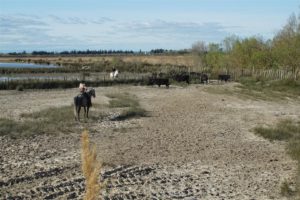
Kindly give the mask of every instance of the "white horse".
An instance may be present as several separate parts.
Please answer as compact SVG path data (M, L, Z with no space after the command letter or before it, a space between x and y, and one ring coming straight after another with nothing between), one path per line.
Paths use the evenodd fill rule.
M110 73L110 78L113 79L118 77L118 70L115 70Z

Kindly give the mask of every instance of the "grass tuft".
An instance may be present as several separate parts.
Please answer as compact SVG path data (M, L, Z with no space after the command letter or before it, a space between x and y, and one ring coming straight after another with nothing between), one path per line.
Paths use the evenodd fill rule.
M86 187L85 191L84 200L94 200L98 199L99 193L102 186L102 185L98 183L98 177L100 172L101 166L98 162L95 147L94 145L92 149L90 146L89 137L88 131L85 130L82 134L81 140L82 148L82 169L84 176L86 180Z
M281 185L281 195L287 197L291 197L295 195L296 193L296 192L291 186L291 184L286 181L284 181Z
M275 140L283 140L287 141L290 139L300 139L300 123L293 122L292 120L282 120L273 128L256 127L254 130L255 133L262 136L263 137L272 141Z
M125 94L107 94L106 96L112 99L109 102L109 107L112 108L116 108L131 107L135 107L139 106L138 100L134 97L129 95L128 93L123 93Z
M121 113L121 114L113 118L112 121L121 121L133 118L145 117L147 116L147 112L145 109L141 108L137 98L134 96L127 93L122 93L124 94L107 94L106 96L112 99L109 102L109 107L114 108L124 108Z

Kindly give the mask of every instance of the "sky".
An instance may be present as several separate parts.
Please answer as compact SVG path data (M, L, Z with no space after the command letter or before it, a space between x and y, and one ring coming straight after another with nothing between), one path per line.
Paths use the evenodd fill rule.
M191 48L192 44L198 41L221 43L224 38L232 35L236 35L242 38L246 37L257 36L270 40L285 24L292 13L299 14L300 0L104 0L0 0L0 53L40 50L51 51L76 50L97 50L101 49L114 50L141 50L146 51L159 48L177 50Z

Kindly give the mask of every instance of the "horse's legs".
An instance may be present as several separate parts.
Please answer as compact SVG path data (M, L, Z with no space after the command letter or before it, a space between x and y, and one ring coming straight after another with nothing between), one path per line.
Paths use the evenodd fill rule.
M87 106L87 112L86 110L87 118L90 118L88 116L89 110L89 106Z
M77 107L78 106L74 105L74 114L75 120L78 120L77 113Z
M77 108L77 118L79 122L80 120L80 113L81 107L79 105Z
M80 107L79 106L75 106L74 109L75 120L79 120L77 121L81 120L79 119Z
M88 117L87 116L87 110L85 106L83 107L84 109L84 118Z

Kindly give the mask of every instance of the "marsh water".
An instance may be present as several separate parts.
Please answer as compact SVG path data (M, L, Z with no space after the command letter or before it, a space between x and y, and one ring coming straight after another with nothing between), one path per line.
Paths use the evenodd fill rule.
M9 62L0 62L0 68L57 68L58 66L51 64L43 64L27 63ZM47 79L54 78L48 75L40 75L36 76L36 75L33 76L28 74L24 75L25 74L12 75L8 75L0 74L0 82L2 81L15 80L34 79ZM60 76L58 77L54 77L57 79L64 79L64 77Z
M52 64L46 65L48 64L43 64L27 63L20 63L14 62L16 63L4 62L0 62L0 68L55 68L59 66L57 66Z

